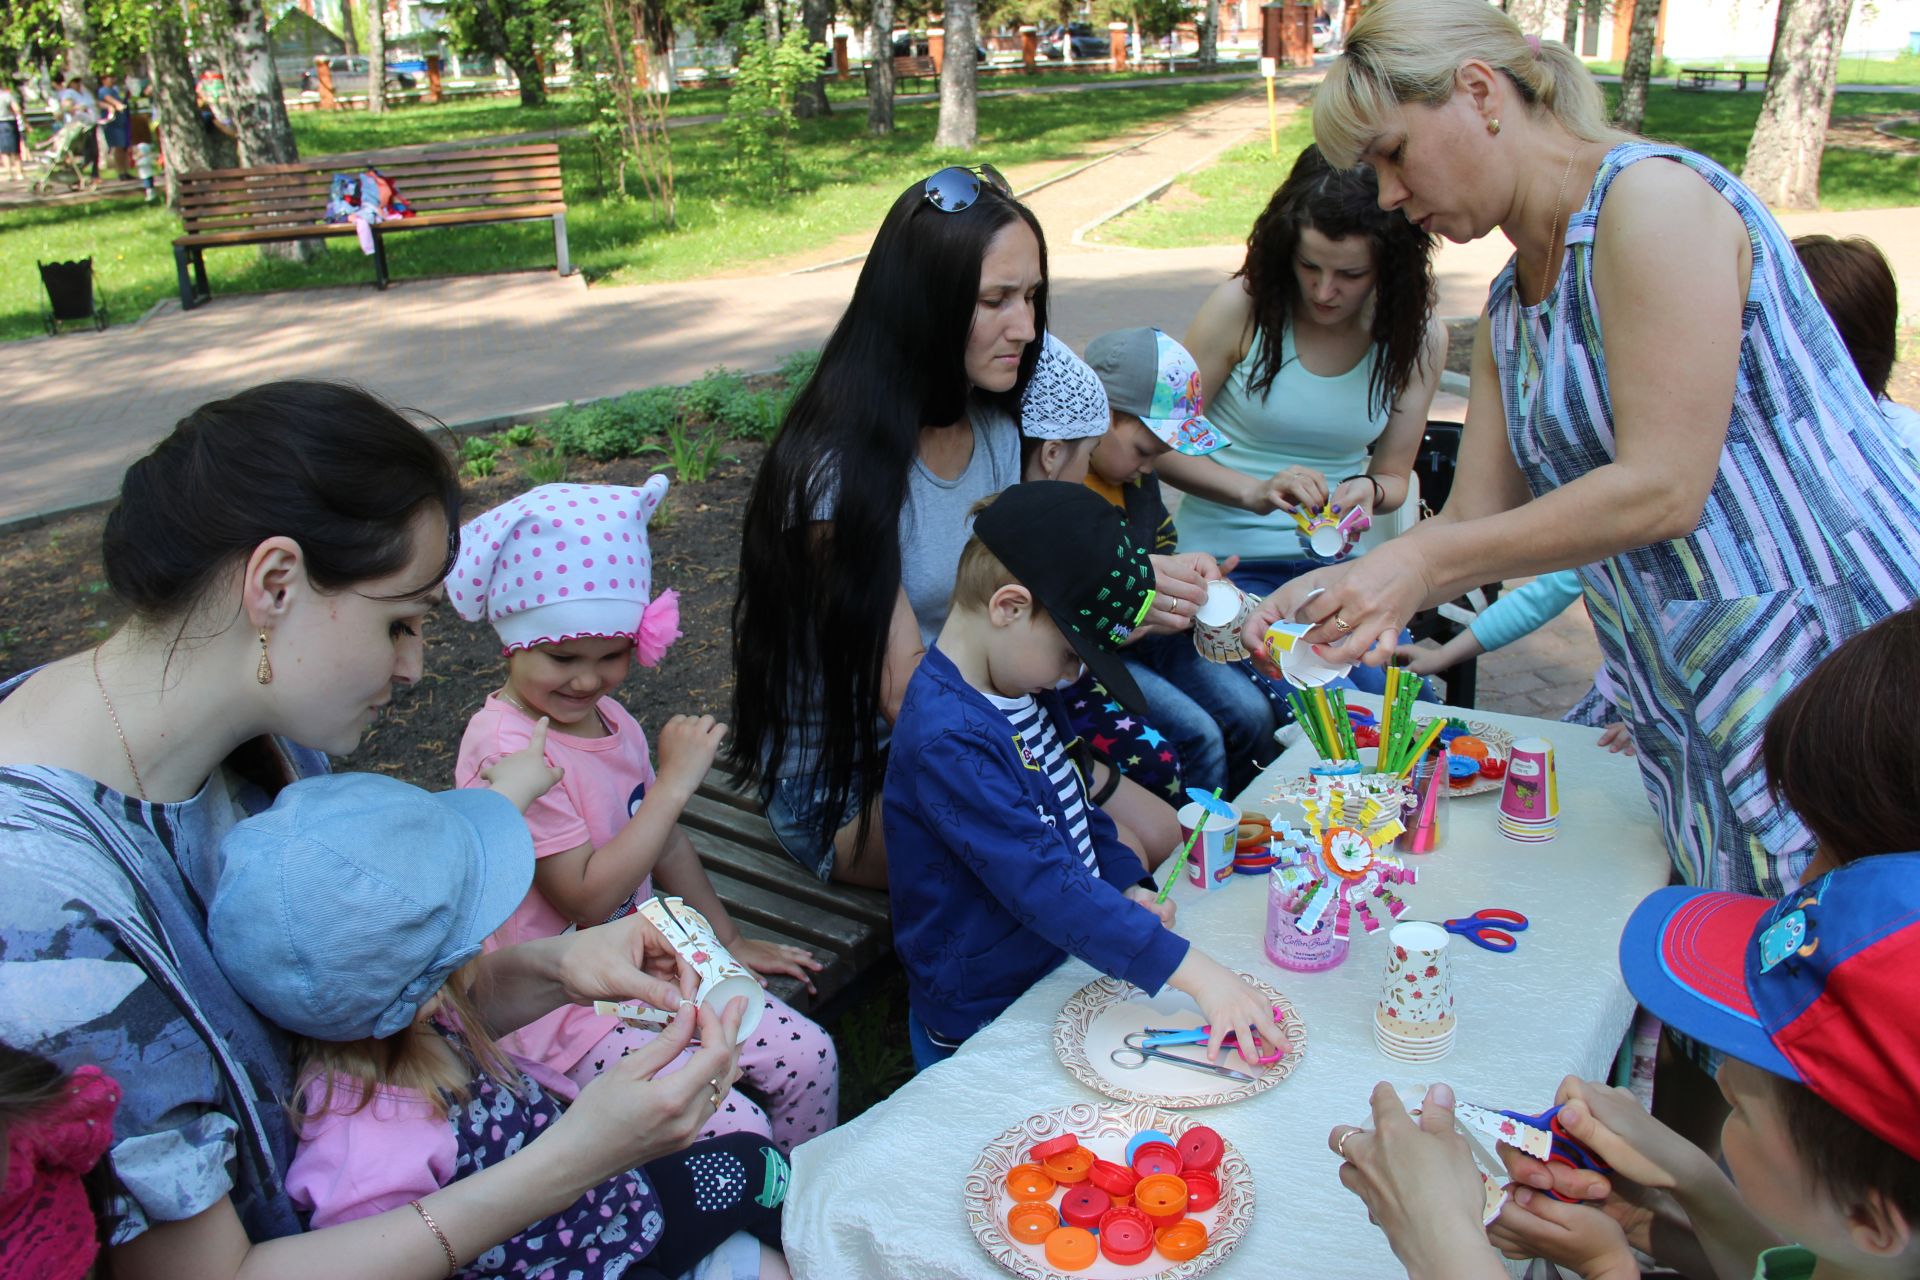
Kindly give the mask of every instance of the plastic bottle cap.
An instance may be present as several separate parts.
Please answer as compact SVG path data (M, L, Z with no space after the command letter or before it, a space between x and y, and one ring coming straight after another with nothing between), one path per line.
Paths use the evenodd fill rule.
M1181 1262L1194 1258L1206 1249L1210 1240L1204 1225L1189 1218L1158 1230L1156 1234L1156 1244L1160 1252L1171 1261Z
M1111 1261L1119 1265L1134 1265L1144 1261L1152 1254L1154 1236L1153 1227L1148 1217L1135 1208L1114 1208L1101 1218L1099 1233L1099 1250Z
M1040 1245L1060 1224L1059 1216L1051 1204L1044 1201L1030 1201L1015 1204L1008 1212L1007 1221L1010 1234L1019 1243L1030 1245Z
M1168 1142L1149 1142L1137 1149L1130 1158L1131 1168L1143 1179L1156 1174L1178 1175L1184 1166L1176 1148Z
M1043 1161L1044 1171L1060 1184L1071 1184L1084 1182L1094 1162L1093 1154L1084 1147L1075 1146L1072 1150L1050 1156Z
M1055 1136L1034 1145L1030 1151L1030 1159L1036 1162L1043 1162L1050 1156L1070 1151L1080 1145L1076 1134L1067 1133Z
M1045 1237L1044 1248L1048 1263L1061 1271L1079 1271L1091 1266L1098 1257L1099 1247L1092 1233L1082 1228L1074 1227L1058 1227Z
M1020 1202L1048 1200L1056 1187L1055 1180L1039 1166L1034 1164L1019 1164L1010 1169L1006 1176L1006 1186L1013 1199Z
M1181 1158L1184 1171L1195 1171L1210 1172L1218 1166L1224 1151L1224 1142L1216 1131L1206 1125L1196 1125L1183 1134L1177 1143L1177 1151Z
M1097 1159L1089 1172L1087 1181L1105 1191L1113 1198L1116 1204L1123 1204L1130 1198L1138 1177L1129 1167L1106 1160Z
M1145 1214L1156 1226L1170 1225L1186 1215L1189 1196L1188 1186L1181 1176L1170 1174L1158 1174L1142 1178L1135 1188L1134 1197L1135 1207Z
M1175 1145L1172 1137L1158 1130L1142 1130L1129 1140L1125 1152L1125 1161L1130 1167L1133 1163L1135 1155L1140 1148L1149 1143L1156 1142L1171 1146Z
M1188 1189L1187 1212L1192 1213L1201 1212L1215 1205L1221 1199L1218 1178L1213 1173L1198 1170L1190 1170L1181 1175Z
M1102 1217L1112 1206L1111 1197L1103 1190L1086 1182L1067 1189L1059 1208L1059 1219L1068 1225L1092 1230L1097 1228Z

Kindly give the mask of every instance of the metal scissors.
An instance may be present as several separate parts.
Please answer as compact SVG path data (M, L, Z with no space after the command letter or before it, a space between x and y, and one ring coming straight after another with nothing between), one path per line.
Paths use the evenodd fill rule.
M1243 1073L1221 1065L1178 1055L1157 1047L1160 1042L1154 1039L1148 1031L1129 1033L1123 1039L1124 1047L1114 1049L1109 1056L1114 1065L1130 1070L1142 1068L1150 1061L1159 1061L1243 1083L1251 1083L1253 1078ZM1174 1043L1193 1043L1185 1040Z
M1212 1031L1210 1024L1197 1028L1144 1028L1140 1035L1146 1038L1141 1048L1158 1048L1166 1046L1204 1043L1210 1038ZM1272 1046L1268 1052L1255 1060L1261 1065L1269 1065L1284 1058L1284 1050ZM1229 1031L1222 1041L1223 1049L1238 1051L1237 1033ZM1282 1007L1276 1006L1271 1011L1276 1024L1282 1023L1287 1019Z
M1518 940L1513 935L1528 929L1529 921L1525 916L1507 908L1486 908L1474 912L1471 916L1443 921L1442 927L1449 933L1460 935L1481 948L1498 953L1507 953L1516 950Z
M1535 1128L1547 1131L1553 1138L1548 1161L1605 1175L1612 1174L1611 1166L1582 1143L1568 1135L1560 1126L1557 1117L1562 1108L1557 1105L1542 1113L1530 1115L1510 1110L1500 1110L1498 1114ZM1553 1191L1548 1191L1554 1198L1571 1203L1570 1198Z

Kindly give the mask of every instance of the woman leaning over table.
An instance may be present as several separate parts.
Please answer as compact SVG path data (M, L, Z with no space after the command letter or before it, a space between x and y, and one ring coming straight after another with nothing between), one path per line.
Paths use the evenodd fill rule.
M420 679L423 627L454 553L460 490L446 455L401 415L359 390L323 383L273 383L200 407L128 472L104 533L104 574L133 619L97 646L0 685L0 1009L6 1037L69 1070L91 1062L122 1088L108 1160L117 1186L108 1264L116 1280L247 1277L439 1277L559 1210L605 1178L689 1143L734 1075L733 1035L708 1012L699 1015L705 1046L682 1072L649 1081L636 1053L586 1087L561 1120L522 1150L413 1204L305 1235L283 1183L291 1151L292 1041L237 996L208 951L206 910L221 833L290 780L326 769L322 752L349 753L399 684ZM488 954L475 992L492 1025L518 1027L567 1001L633 997L674 1008L692 979L662 937L638 917ZM661 1039L686 1040L693 1020L678 1018Z
M1487 581L1578 566L1611 678L1674 864L1687 883L1775 896L1798 880L1813 845L1798 817L1768 797L1759 754L1762 726L1774 701L1842 640L1920 595L1920 477L1889 431L1779 227L1756 197L1712 160L1610 130L1597 85L1565 47L1525 37L1509 17L1481 0L1379 0L1358 22L1315 99L1315 136L1332 163L1374 168L1382 206L1458 243L1500 230L1516 252L1491 289L1475 342L1470 407L1455 486L1444 513L1355 562L1300 577L1267 600L1249 629L1282 615L1321 623L1311 635L1340 659L1382 662L1413 612Z

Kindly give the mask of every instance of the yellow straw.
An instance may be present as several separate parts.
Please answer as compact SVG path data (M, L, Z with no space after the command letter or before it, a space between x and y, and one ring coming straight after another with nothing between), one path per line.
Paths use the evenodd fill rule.
M1333 760L1345 760L1341 739L1335 734L1328 700L1324 687L1317 687L1312 690L1316 713L1319 718L1333 754Z
M1381 712L1378 723L1378 745L1376 751L1376 771L1384 772L1388 765L1388 750L1392 739L1393 713L1400 669L1390 665L1386 670L1384 693L1381 704Z
M1446 721L1444 716L1436 716L1429 724L1426 731L1421 737L1405 763L1398 771L1398 776L1405 777L1411 773L1418 761L1422 759L1445 726Z

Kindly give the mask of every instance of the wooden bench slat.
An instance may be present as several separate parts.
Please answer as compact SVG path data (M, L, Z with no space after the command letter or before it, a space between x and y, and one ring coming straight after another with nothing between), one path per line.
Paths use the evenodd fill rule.
M763 818L696 796L682 813L681 822L705 857L711 848L713 863L733 876L782 894L799 908L834 912L856 918L878 929L890 930L890 910L885 892L824 883L795 863L775 842Z
M806 1014L830 1000L851 984L861 970L846 957L813 946L780 930L743 920L740 930L744 935L773 943L797 947L811 951L824 967L812 977L815 993L810 996L799 980L786 975L773 975L767 979L767 989L785 1003Z
M789 932L802 940L811 948L821 948L846 957L861 967L884 954L888 946L877 930L863 923L824 912L795 913L792 904L779 894L709 869L709 877L735 919Z
M519 156L546 154L558 158L561 149L557 142L499 147L475 146L462 149L452 147L444 151L400 154L377 150L311 157L283 164L207 170L195 170L184 174L182 180L187 182L225 179L249 180L267 175L294 174L324 170L328 172L371 165L386 171L385 164L395 164L466 160L478 156L504 160Z
M208 246L265 243L324 236L358 234L352 223L287 222L253 230L235 230L184 235L175 239L174 244ZM512 206L459 213L436 213L377 224L381 234L439 226L541 219L566 211L564 205L541 204Z
M498 203L502 197L518 203L563 201L565 188L558 174L526 181L479 184L462 178L460 185L422 185L400 191L401 197L417 210ZM325 191L243 200L228 199L225 203L199 203L182 209L182 218L189 226L208 221L245 221L291 217L313 220L322 217L327 203Z
M402 175L388 174L402 198L410 198L413 192L441 186L490 182L517 185L544 183L558 185L564 173L558 163L509 167L472 166ZM310 175L302 180L284 180L271 183L204 186L184 189L181 205L184 210L222 204L299 199L325 201L331 191L332 173Z

